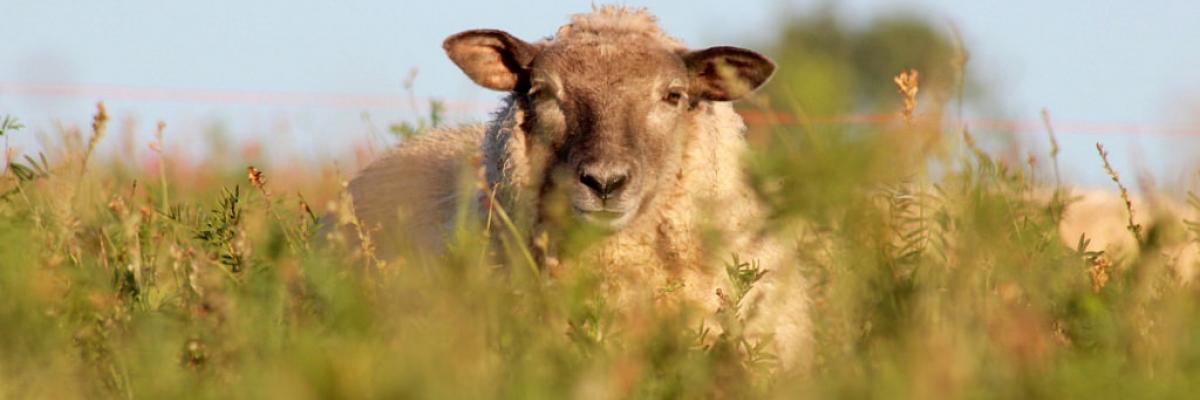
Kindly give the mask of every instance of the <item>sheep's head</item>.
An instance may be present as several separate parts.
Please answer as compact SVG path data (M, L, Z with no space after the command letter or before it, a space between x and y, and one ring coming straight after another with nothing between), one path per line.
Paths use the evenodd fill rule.
M735 100L749 93L767 80L775 68L771 60L750 50L720 46L691 52L669 41L656 40L645 32L593 32L562 35L546 42L528 43L499 30L471 30L451 36L443 44L449 56L473 81L489 89L511 92L524 111L523 127L532 153L544 155L533 174L541 174L541 193L557 190L566 196L575 215L589 222L619 230L654 206L655 197L679 176L687 131L702 102Z

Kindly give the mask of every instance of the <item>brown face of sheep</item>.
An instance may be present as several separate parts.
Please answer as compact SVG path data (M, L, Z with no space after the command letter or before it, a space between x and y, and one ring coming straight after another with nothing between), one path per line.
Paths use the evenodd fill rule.
M547 184L565 192L576 215L589 222L616 229L627 225L653 205L654 197L678 176L691 114L699 111L698 104L707 101L731 101L746 95L766 81L775 68L769 59L752 51L731 47L715 47L697 51L675 51L656 41L637 35L592 36L582 39L530 44L497 30L471 30L448 37L444 45L449 56L473 81L487 88L512 92L527 112L523 127L549 155L545 172Z

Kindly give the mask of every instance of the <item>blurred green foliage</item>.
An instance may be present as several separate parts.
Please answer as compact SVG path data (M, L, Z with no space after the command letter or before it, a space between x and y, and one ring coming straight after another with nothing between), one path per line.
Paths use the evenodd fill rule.
M776 108L817 116L896 109L900 101L891 82L892 77L906 69L915 69L921 72L922 90L944 100L958 95L957 87L970 88L970 96L983 96L980 86L968 80L959 86L960 81L969 78L962 74L967 55L958 43L949 25L935 23L914 14L882 14L863 27L853 26L839 17L834 7L824 7L801 16L789 17L767 51L778 64L778 69L767 90L771 102Z

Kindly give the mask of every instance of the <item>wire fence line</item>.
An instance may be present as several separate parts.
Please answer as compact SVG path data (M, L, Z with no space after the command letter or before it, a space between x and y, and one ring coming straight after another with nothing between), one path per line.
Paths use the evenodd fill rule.
M413 96L340 93L290 92L282 91L256 91L213 89L174 89L108 85L41 84L0 82L0 96L7 95L34 97L83 97L101 99L167 102L190 102L268 106L338 108L401 109L407 109L428 104L431 99ZM470 112L487 111L496 106L478 101L440 100L449 112Z
M0 82L0 96L78 98L162 102L189 102L262 106L412 110L423 108L435 99L413 96L348 93L332 93L203 89L186 88L176 89L109 85L51 84ZM750 110L738 110L748 124L770 124L874 125L896 123L901 117L895 113L876 113L817 116L800 116L793 113ZM1182 127L1121 123L1084 121L1054 121L1055 131L1066 134L1119 134L1167 137L1200 137L1200 126ZM1042 120L986 118L975 117L961 121L973 129L1019 132L1042 132L1045 128ZM450 99L436 99L442 103L445 111L456 113L485 113L493 111L498 105L493 101Z
M793 113L783 112L768 112L752 110L738 110L747 124L768 124L773 123L790 124L839 125L873 125L897 123L903 122L903 116L899 113L871 113L822 116L799 116ZM1119 134L1166 137L1200 137L1200 127L1174 127L1140 124L1078 121L1061 121L1055 120L1052 125L1056 133L1079 134ZM976 117L963 119L962 123L973 129L1000 131L1045 133L1045 123L1040 120L1005 119Z

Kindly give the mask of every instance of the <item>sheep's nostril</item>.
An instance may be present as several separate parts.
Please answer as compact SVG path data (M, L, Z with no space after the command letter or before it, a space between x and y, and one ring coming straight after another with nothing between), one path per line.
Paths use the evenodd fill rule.
M618 192L626 185L628 178L626 174L613 174L609 175L584 173L580 175L580 181L591 190L602 200L606 200Z
M586 187L590 188L593 192L600 193L604 190L604 185L600 182L593 176L588 174L580 174L580 180Z
M623 174L611 177L605 186L604 191L608 194L613 194L619 192L625 185L627 181L627 176Z

